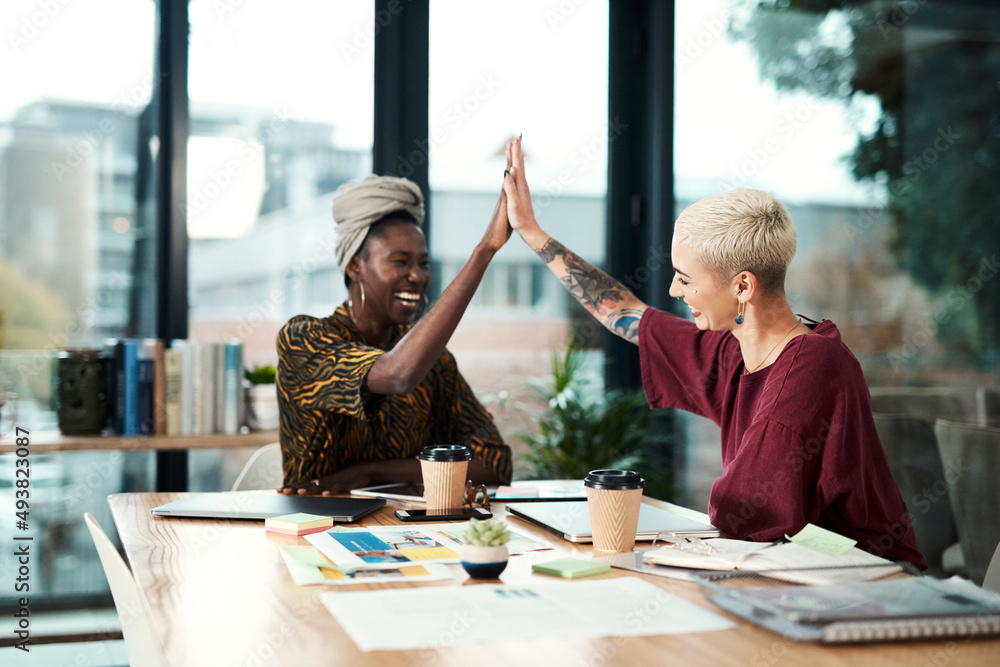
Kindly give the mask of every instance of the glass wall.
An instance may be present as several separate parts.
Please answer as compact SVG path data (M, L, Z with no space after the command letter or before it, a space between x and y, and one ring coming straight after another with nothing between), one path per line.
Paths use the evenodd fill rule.
M335 239L331 208L332 194L340 184L370 174L373 131L374 35L377 30L373 2L332 3L319 0L298 0L281 3L244 3L231 7L207 0L190 2L190 136L188 144L189 336L195 342L241 341L244 366L276 365L275 335L293 314L328 315L347 296L333 254ZM249 452L190 452L191 489L216 490L230 486Z
M596 266L603 264L608 126L608 2L593 2L577 5L525 1L474 5L456 0L437 0L431 3L430 36L429 142L401 158L401 174L413 161L429 159L431 238L431 255L443 286L454 277L485 230L502 186L505 142L522 133L527 172L537 218L547 231ZM493 412L504 438L515 450L515 475L527 474L520 435L536 431L539 412L548 409L531 383L547 376L553 351L562 351L569 338L571 297L516 234L494 260L450 344L468 381ZM586 354L599 392L601 352L593 349Z
M0 98L0 393L1 424L8 443L16 426L36 445L56 431L54 355L68 347L100 347L105 337L155 335L155 220L150 217L156 136L148 106L155 84L153 73L155 6L151 0L102 0L84 4L23 1L2 3L0 25L5 44L0 54L4 93ZM75 604L110 603L106 579L81 516L91 510L107 528L112 525L106 495L123 490L149 490L151 456L133 453L80 452L30 454L30 497L22 526L11 516L0 524L0 541L10 545L14 535L32 537L31 612ZM14 513L16 490L15 454L0 454L0 504ZM0 578L14 582L17 563L10 548L0 554ZM14 603L14 586L0 591L0 608Z
M786 283L794 311L815 319L831 318L862 365L873 394L874 411L915 413L930 421L939 417L974 423L988 421L976 398L996 386L1000 292L995 255L1000 231L995 214L1000 165L1000 8L993 3L902 2L753 2L716 0L698 3L677 3L675 164L678 210L697 199L742 185L772 191L787 204L798 229L798 250ZM689 422L688 500L703 508L711 483L719 472L718 429L693 417ZM936 503L944 497L941 473L925 481ZM881 435L892 458L891 435Z

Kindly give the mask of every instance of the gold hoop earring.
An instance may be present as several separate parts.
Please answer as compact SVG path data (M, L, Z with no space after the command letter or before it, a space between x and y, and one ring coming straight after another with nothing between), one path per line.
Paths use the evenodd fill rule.
M361 292L361 310L364 311L365 307L365 292L363 282L362 284L359 280L359 284Z
M744 316L746 304L741 300L738 299L738 307L737 314L735 318L735 323L740 326L745 320Z

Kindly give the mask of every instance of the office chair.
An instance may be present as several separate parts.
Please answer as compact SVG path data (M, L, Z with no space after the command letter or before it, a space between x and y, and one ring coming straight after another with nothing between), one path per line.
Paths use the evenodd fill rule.
M873 413L874 421L893 475L911 517L918 548L927 560L929 568L928 575L941 576L945 574L944 551L958 541L951 501L932 420L901 414L889 414Z
M130 665L134 667L167 667L147 610L144 604L133 576L127 565L94 516L89 512L84 515L85 521L95 544L107 578L121 623L123 635Z
M968 576L975 584L982 585L1000 538L1000 523L996 519L996 510L1000 505L1000 486L996 482L1000 474L1000 429L938 419L934 427Z
M275 489L283 485L283 474L280 443L272 443L259 448L249 459L233 484L231 491L269 489Z

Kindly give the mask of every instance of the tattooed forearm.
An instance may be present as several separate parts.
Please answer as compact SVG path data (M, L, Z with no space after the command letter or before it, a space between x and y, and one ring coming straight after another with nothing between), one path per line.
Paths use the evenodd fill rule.
M550 238L536 252L556 275L574 298L609 330L630 342L638 343L638 324L645 307L625 286L578 256L554 239Z
M620 302L627 296L628 290L618 282L599 269L567 250L563 256L566 274L562 277L562 281L571 294L586 308L597 315L602 315L619 306Z

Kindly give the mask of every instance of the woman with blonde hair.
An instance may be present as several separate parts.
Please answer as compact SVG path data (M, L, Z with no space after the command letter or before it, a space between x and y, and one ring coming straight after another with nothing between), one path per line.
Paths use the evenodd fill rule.
M875 429L869 392L859 362L841 340L838 329L830 320L804 322L794 314L784 292L785 273L795 251L796 232L786 208L770 194L750 189L733 190L698 201L677 218L670 250L674 271L669 293L686 304L693 321L647 306L617 281L585 261L543 231L533 215L519 138L508 145L509 175L505 180L510 224L574 296L605 328L639 346L642 380L651 408L679 408L711 419L721 427L723 473L713 485L708 510L713 524L729 537L776 541L812 523L858 541L858 546L873 553L927 567L916 545L912 525Z

